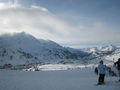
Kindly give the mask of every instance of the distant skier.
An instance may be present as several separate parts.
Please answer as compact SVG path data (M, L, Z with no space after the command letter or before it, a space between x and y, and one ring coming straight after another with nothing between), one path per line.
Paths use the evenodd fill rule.
M102 60L98 63L100 63L98 66L98 72L99 76L98 83L99 85L104 84L104 80L106 72L106 65L104 65Z
M98 69L97 66L94 70L95 74L98 75Z
M120 81L120 57L117 62L114 63L114 65L117 69L119 74L119 83Z
M109 76L117 76L117 74L110 68L112 67L107 67L107 69Z

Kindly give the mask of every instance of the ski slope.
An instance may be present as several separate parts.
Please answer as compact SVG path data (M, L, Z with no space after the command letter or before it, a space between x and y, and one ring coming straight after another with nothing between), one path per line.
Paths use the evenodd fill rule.
M98 76L94 74L93 69L89 68L86 68L82 69L67 70L53 71L24 71L6 70L0 70L0 90L119 90L120 86L120 83L116 83L116 82L118 79L118 77L112 77L106 76L106 85L96 86Z

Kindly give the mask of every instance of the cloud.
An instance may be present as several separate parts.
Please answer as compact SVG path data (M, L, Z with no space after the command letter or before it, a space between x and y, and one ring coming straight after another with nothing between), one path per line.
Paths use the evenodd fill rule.
M0 31L1 33L10 32L10 33L13 32L20 32L22 31L27 32L34 35L34 36L38 36L36 37L41 38L39 37L41 34L41 37L46 37L50 35L51 37L51 34L61 34L61 35L69 32L63 31L66 30L70 29L68 25L63 21L59 20L56 16L48 11L48 9L41 7L36 6L32 6L29 8L24 7L20 5L16 5L4 3L0 3Z
M71 15L65 15L67 18L67 16L70 18L64 19L60 19L59 17L52 13L46 8L34 5L30 7L29 8L21 5L8 3L0 3L0 34L6 33L23 32L23 31L33 35L38 38L48 39L53 40L59 43L69 43L88 42L104 42L102 41L110 42L118 41L120 37L119 35L120 31L115 31L108 26L105 22L93 20L89 19L88 17L83 19L79 18L79 16ZM71 25L70 21L71 23L74 18L75 22L78 18L77 24L75 25L73 25L74 21ZM67 20L68 19L70 20Z

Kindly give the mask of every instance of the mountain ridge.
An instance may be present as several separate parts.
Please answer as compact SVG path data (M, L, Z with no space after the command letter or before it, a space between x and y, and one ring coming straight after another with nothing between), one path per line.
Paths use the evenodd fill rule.
M70 63L90 63L94 61L95 61L95 63L99 62L99 60L104 59L102 60L109 61L113 58L117 59L119 57L120 51L120 47L119 47L112 45L103 46L99 47L95 47L82 49L76 49L68 47L64 47L60 45L53 41L49 40L38 39L31 35L24 32L20 33L16 33L11 35L7 34L3 35L0 36L0 65L8 64L17 65L24 65L35 63L63 63L61 64ZM109 58L110 60L108 60ZM100 58L102 59L99 59Z
M4 35L0 36L0 46L1 58L0 60L5 61L1 59L5 59L5 57L9 56L9 54L10 53L6 51L13 51L19 54L21 53L19 52L23 52L25 54L29 54L33 57L37 57L38 61L41 62L52 62L50 61L56 62L58 59L58 61L62 59L78 59L77 55L73 54L75 53L70 52L65 48L54 42L50 40L37 39L31 35L27 34L23 32L21 33L19 33L11 35ZM5 50L8 54L5 54L7 56L3 57L2 56L2 55L4 52ZM28 60L30 59L26 58L27 61L30 61ZM12 65L12 61L11 59L11 63ZM22 59L17 58L20 60ZM16 57L15 54L14 57ZM9 58L8 61L10 61ZM18 62L17 64L19 64Z

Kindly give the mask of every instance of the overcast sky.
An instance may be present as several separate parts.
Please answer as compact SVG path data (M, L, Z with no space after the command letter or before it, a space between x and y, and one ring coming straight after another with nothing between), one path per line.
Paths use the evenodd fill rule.
M23 31L33 35L38 38L45 39L49 39L54 41L64 46L69 46L77 48L82 47L97 46L101 45L114 44L119 45L120 43L120 0L0 0L0 34L6 33L21 32Z

